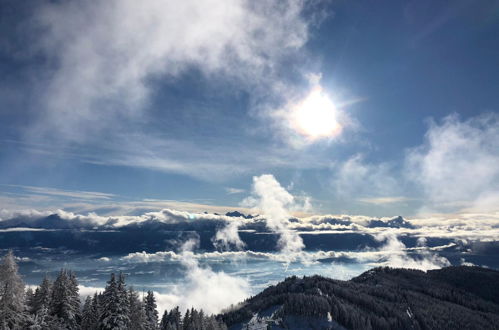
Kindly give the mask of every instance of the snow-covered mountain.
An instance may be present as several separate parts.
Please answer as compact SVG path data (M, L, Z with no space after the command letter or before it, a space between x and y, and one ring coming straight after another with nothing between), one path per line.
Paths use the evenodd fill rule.
M425 272L407 269L376 268L368 271L348 281L340 281L317 276L300 278L291 277L282 282L267 289L220 316L231 329L385 329L499 329L499 271L484 268L459 266Z

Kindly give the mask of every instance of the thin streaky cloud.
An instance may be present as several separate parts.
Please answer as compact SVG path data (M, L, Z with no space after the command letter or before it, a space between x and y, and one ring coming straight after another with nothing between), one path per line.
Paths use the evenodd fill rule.
M117 195L109 193L106 193L91 191L67 190L47 187L32 186L26 185L13 185L1 184L4 186L20 188L26 191L37 194L44 195L56 196L73 198L78 199L92 200L96 199L98 200L103 199L108 200L117 197Z
M240 194L246 192L246 190L244 189L229 187L225 188L225 189L228 195L229 194Z
M384 197L364 198L359 199L357 200L364 203L380 205L397 203L406 202L413 199L401 196L396 196L394 197Z

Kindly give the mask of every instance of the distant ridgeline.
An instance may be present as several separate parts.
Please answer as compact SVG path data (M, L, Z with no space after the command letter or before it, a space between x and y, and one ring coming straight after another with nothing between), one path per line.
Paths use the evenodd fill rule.
M46 277L34 291L30 288L25 291L25 286L19 274L13 253L8 252L0 266L0 330L91 330L98 329L121 330L178 330L182 329L209 330L224 330L228 328L221 322L216 320L214 316L207 316L201 311L193 309L187 310L183 317L178 307L165 312L159 321L156 302L153 292L149 290L144 298L140 299L139 294L131 288L126 288L125 278L122 273L117 276L112 274L103 293L96 293L92 296L87 296L82 306L76 275L71 271L62 269L53 283Z
M0 329L69 330L111 329L120 330L206 330L231 329L465 329L499 329L499 271L477 267L451 267L425 272L407 269L376 268L348 281L335 280L317 276L299 278L293 276L276 285L269 287L259 294L215 317L204 315L203 311L187 310L183 316L178 307L165 312L159 321L154 293L150 290L142 300L133 288L126 288L124 274L112 275L104 291L87 297L81 305L76 275L71 271L62 269L53 283L46 277L34 291L29 287L26 291L12 252L8 252L0 265Z
M425 272L407 269L376 268L368 271L348 281L340 281L317 276L300 278L291 277L251 298L221 316L230 329L433 329L499 329L499 272L485 268L459 266Z
M45 254L52 250L60 251L61 247L81 253L95 253L95 246L99 245L99 253L106 255L123 255L140 251L152 252L177 250L178 240L185 241L191 238L194 232L199 238L199 249L205 251L216 251L213 239L217 232L228 224L226 220L219 217L230 217L241 221L239 235L246 245L247 250L262 252L277 251L279 235L269 230L264 219L234 211L221 215L206 215L205 218L175 220L172 214L170 221L161 221L152 217L144 221L118 225L112 216L104 225L95 223L82 216L75 216L71 218L62 217L58 214L31 217L18 216L0 221L0 249L15 249L25 256L31 257L33 253L38 253L37 247L45 247ZM363 232L347 232L316 234L309 227L297 227L308 250L356 250L360 247L369 247L376 248L384 244ZM372 219L365 225L370 228L382 227L397 228L412 228L412 224L401 217L396 217L387 221ZM322 224L347 226L353 224L350 220L330 218L320 220ZM405 243L408 247L415 246L417 239L408 239ZM453 239L439 239L437 245L449 244ZM296 223L297 219L290 219L291 223Z

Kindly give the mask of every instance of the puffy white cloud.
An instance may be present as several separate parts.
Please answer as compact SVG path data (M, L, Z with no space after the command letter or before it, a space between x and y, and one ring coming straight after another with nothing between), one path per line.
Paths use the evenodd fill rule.
M182 310L192 307L201 308L208 314L217 313L233 304L239 303L250 295L250 287L248 281L243 278L232 276L222 271L216 272L207 266L201 267L194 255L191 249L199 242L191 240L184 243L180 257L181 264L185 267L186 281L173 289L172 295L177 297L177 299L171 299L169 309L175 305L179 305Z
M418 147L407 149L403 159L404 166L401 170L389 162L368 163L362 154L357 154L342 162L338 162L332 165L332 184L337 198L349 201L353 199L359 202L382 206L390 204L421 206L420 213L451 212L492 212L498 210L499 198L499 117L494 114L486 114L463 120L456 115L446 116L441 122L431 121L422 144Z
M213 239L213 244L218 248L229 250L233 245L236 249L240 249L244 248L245 244L241 239L239 235L239 227L242 223L237 220L231 220L227 222L225 227L217 231L215 236Z
M499 117L495 115L483 115L465 120L461 120L457 115L452 115L443 119L441 123L432 121L426 134L424 144L410 151L407 157L407 168L409 178L421 188L426 202L427 209L453 210L453 211L465 208L478 209L482 211L498 210L499 199Z
M243 201L243 205L252 206L262 211L268 227L273 231L280 235L278 243L283 254L288 255L301 251L305 247L301 238L298 234L289 228L289 220L291 215L289 210L297 207L294 197L282 187L276 179L272 175L266 174L257 177L253 177L253 195L247 198Z

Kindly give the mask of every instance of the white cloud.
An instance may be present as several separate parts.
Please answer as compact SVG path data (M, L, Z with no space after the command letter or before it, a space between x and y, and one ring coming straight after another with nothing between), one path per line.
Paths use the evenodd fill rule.
M333 178L332 183L337 196L345 198L352 198L359 199L362 197L385 197L391 196L398 191L397 184L392 166L387 163L374 164L365 162L363 155L357 154L348 159L344 162L333 167ZM366 198L360 200L366 201Z
M417 257L413 257L408 254L406 246L402 243L392 231L388 231L379 234L374 237L379 241L383 241L386 243L377 251L382 252L379 256L379 258L373 265L380 266L387 266L399 268L406 268L427 270L440 268L451 265L449 261L446 258L439 256L424 246L426 242L424 238L420 238L418 241L420 247Z
M425 246L425 242L423 237L419 238L419 246L408 248L396 237L400 234L398 231L390 229L388 232L385 228L384 232L370 233L381 242L386 241L379 249L370 249L354 251L326 251L322 250L312 251L301 251L294 253L291 257L292 260L299 261L304 265L310 265L324 259L332 260L336 259L341 260L345 258L357 260L359 263L368 265L372 267L381 266L388 266L404 268L413 268L427 270L450 265L447 259L438 256L437 252L447 249L456 247L457 243L450 243L445 245L429 247ZM216 251L212 252L194 253L189 255L189 258L195 259L198 264L200 260L207 263L214 262L218 262L222 260L237 262L246 262L250 260L268 260L281 263L285 266L289 265L290 257L281 253L267 252L243 251L227 251L221 252ZM185 256L181 253L177 253L169 251L150 253L143 252L131 253L121 258L124 261L131 263L158 262L171 261L182 261Z
M213 243L215 247L220 248L225 250L229 250L233 245L236 249L240 249L244 248L245 244L241 239L239 235L239 226L243 224L238 220L231 220L227 222L225 227L217 231L215 236L213 239Z
M226 190L227 193L230 194L237 194L244 193L245 191L245 189L241 189L237 188L227 187Z
M170 259L174 259L179 262L184 268L184 281L172 286L170 292L164 293L154 292L157 302L160 314L166 309L170 310L176 306L179 306L181 311L192 308L201 309L208 314L215 314L220 312L231 305L239 303L250 296L251 289L248 280L242 277L233 276L222 271L217 272L213 270L208 266L200 266L198 256L192 252L195 246L200 243L196 240L192 239L183 243L180 253L171 252L171 251L149 254L145 252L130 254L120 259L130 262L158 262ZM80 294L84 297L92 294L97 291L103 291L102 288L80 286Z
M357 154L342 162L338 162L332 165L333 176L332 184L337 198L382 206L387 204L412 205L421 205L420 213L451 212L469 213L498 211L499 201L499 131L499 117L493 113L462 120L456 115L447 116L440 122L431 121L423 143L416 148L408 149L405 155L403 171L398 170L393 163L387 162L368 163L362 154Z
M155 262L159 262L172 259L179 259L178 254L173 251L161 251L154 253L148 253L144 251L138 252L131 253L119 259L129 262L142 263Z
M152 212L146 212L139 215L118 215L101 216L94 213L81 214L59 210L40 211L27 209L23 210L14 210L0 209L0 222L11 219L24 227L32 222L55 213L63 219L74 223L74 228L87 228L105 225L112 228L118 228L126 225L140 223L149 220L173 224L175 223L203 221L216 221L216 224L225 223L229 226L221 229L224 233L218 235L227 235L224 242L231 247L241 247L242 242L236 229L242 222L249 225L267 220L264 216L244 220L226 216L209 213L198 213L165 209ZM496 241L499 237L499 212L465 212L453 214L448 213L423 215L416 218L404 219L414 227L412 228L390 228L390 231L398 235L410 235L414 237L435 237L455 239ZM386 227L368 227L371 220L391 221L394 217L385 217L381 218L357 215L332 215L317 215L300 217L294 216L295 222L285 221L285 227L290 233L284 238L291 239L297 237L299 246L300 238L299 233L314 234L328 233L345 234L352 233L377 235L386 231ZM171 252L161 252L158 254L167 253L163 255L153 256L151 260L146 260L152 255L144 253L144 261L159 261L167 257L174 257L174 255L165 255ZM45 229L21 228L5 228L3 231L32 231ZM141 252L137 252L135 256L137 260L141 258ZM293 250L291 247L296 245L292 240L289 250ZM220 242L223 248L223 238L219 236ZM248 200L255 204L254 197ZM290 251L289 256L298 254ZM216 244L217 235L215 235L214 240ZM294 251L299 252L300 248ZM252 210L258 212L262 210Z
M495 115L484 115L461 121L457 115L452 115L443 119L440 124L432 121L425 137L425 141L423 145L409 152L407 158L407 165L409 179L416 183L422 190L427 203L427 209L456 210L464 208L478 208L482 211L499 209L499 117Z
M68 190L46 187L33 186L21 185L2 185L5 186L22 189L35 194L52 196L65 197L74 199L89 200L109 200L117 196L109 193L96 192L90 191Z
M253 195L247 198L243 201L243 205L252 206L262 211L268 227L273 231L280 235L278 243L282 253L288 255L301 251L305 247L302 239L297 233L290 229L288 219L292 218L289 209L296 209L297 205L293 196L283 188L272 175L266 174L257 177L253 177Z
M107 257L102 257L96 260L99 260L97 261L106 262L110 262L111 260L111 258Z
M398 196L395 196L391 197L381 197L363 198L359 198L358 201L365 203L377 205L381 205L399 203L406 202L410 200L409 198L405 197Z
M250 295L250 287L248 281L244 278L232 276L222 271L216 272L207 266L201 267L194 255L192 248L199 242L190 240L184 243L180 257L180 261L185 268L186 278L186 282L174 288L172 294L178 298L170 302L172 305L168 306L170 309L174 305L179 305L182 310L192 307L201 308L208 314L217 313L233 304L236 304L242 301Z
M112 122L113 112L134 116L148 98L150 80L160 76L176 77L190 68L197 68L206 75L218 74L256 86L271 75L281 59L301 48L308 38L308 24L300 13L305 2L298 0L256 2L240 0L222 2L214 0L158 1L111 0L92 4L84 2L74 1L47 4L38 11L36 21L45 33L40 38L40 48L50 60L55 70L44 95L45 105L48 111L43 125L55 124L58 131L64 133L68 138L83 139L85 131L75 123L90 122L92 127L105 128Z
M32 53L37 55L36 62L45 59L37 68L44 68L34 76L37 117L30 121L33 125L21 133L21 142L33 155L56 154L57 160L68 158L93 164L145 168L149 170L181 174L212 182L271 168L317 168L319 161L314 157L299 157L280 145L253 145L256 127L264 127L264 139L272 139L266 126L271 125L268 111L287 101L298 89L307 71L308 55L304 46L309 38L310 28L323 18L323 11L317 15L305 10L314 3L301 0L274 0L266 1L236 0L232 1L198 0L175 1L171 0L115 0L93 3L72 0L61 2L45 2L38 6L29 25L37 42ZM182 124L209 127L219 122L220 109L201 102L206 111L200 111L199 103L192 106L194 120L184 118L184 113L191 103L180 99L167 105L157 96L161 89L194 74L211 87L222 83L221 95L238 95L242 90L250 99L238 111L261 124L235 127L240 135L232 141L213 132L210 143L196 134L189 136L174 133ZM182 84L187 89L182 92L188 95L190 83ZM232 153L243 147L246 153Z
M81 285L78 285L80 297L82 302L84 302L87 296L92 296L96 293L103 292L105 288L97 287L93 287Z

